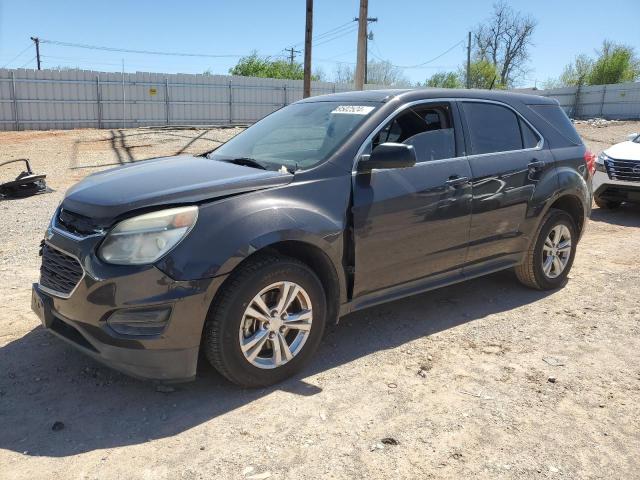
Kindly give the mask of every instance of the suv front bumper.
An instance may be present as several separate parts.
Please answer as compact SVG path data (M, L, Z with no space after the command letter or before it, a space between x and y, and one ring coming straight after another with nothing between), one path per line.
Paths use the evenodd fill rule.
M211 301L226 276L189 281L176 281L154 266L117 266L104 264L93 254L102 237L73 238L51 228L46 239L47 244L77 259L85 273L70 294L59 294L39 284L34 284L32 291L32 308L49 331L100 362L135 377L164 381L187 381L195 378L202 332ZM110 322L116 312L126 319L130 313L134 319L137 312L164 311L163 323L155 330L122 334L118 332Z
M614 201L622 201L640 203L640 181L624 181L611 179L607 173L596 169L593 179L593 187L594 197L605 200Z

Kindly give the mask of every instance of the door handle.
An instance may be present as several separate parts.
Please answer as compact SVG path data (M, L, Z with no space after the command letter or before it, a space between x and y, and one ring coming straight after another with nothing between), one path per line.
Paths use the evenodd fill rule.
M544 168L545 164L545 162L536 160L532 160L528 165L529 168L533 170L540 170Z
M456 176L452 176L444 183L448 186L455 187L460 186L460 185L469 183L469 178L467 177Z

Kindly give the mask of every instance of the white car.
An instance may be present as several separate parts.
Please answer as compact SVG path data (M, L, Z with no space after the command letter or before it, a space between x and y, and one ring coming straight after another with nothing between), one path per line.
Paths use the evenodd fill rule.
M618 207L623 202L640 203L640 133L629 134L627 141L614 145L600 154L596 162L596 171L593 178L593 189L595 203L601 208L610 209Z

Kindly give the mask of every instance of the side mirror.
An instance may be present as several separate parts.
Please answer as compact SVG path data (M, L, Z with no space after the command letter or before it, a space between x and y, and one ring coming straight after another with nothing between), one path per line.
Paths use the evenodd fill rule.
M414 166L417 160L414 146L397 143L393 143L389 142L378 145L370 155L363 155L358 162L358 171L370 171L374 169L386 169L405 168Z
M628 141L634 141L640 134L638 133L634 133L627 135L627 137L626 137Z

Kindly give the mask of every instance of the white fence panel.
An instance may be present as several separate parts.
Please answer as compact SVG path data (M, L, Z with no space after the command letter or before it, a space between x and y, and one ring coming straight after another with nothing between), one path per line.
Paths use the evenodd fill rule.
M253 123L276 109L302 99L303 81L200 74L122 73L77 70L63 71L52 70L0 69L0 130L95 128L117 128L160 125L212 125ZM571 117L599 117L621 119L640 119L640 83L624 84L548 90L527 90L531 93L556 98ZM352 90L354 85L312 82L312 96ZM366 89L381 88L374 85L366 85Z

